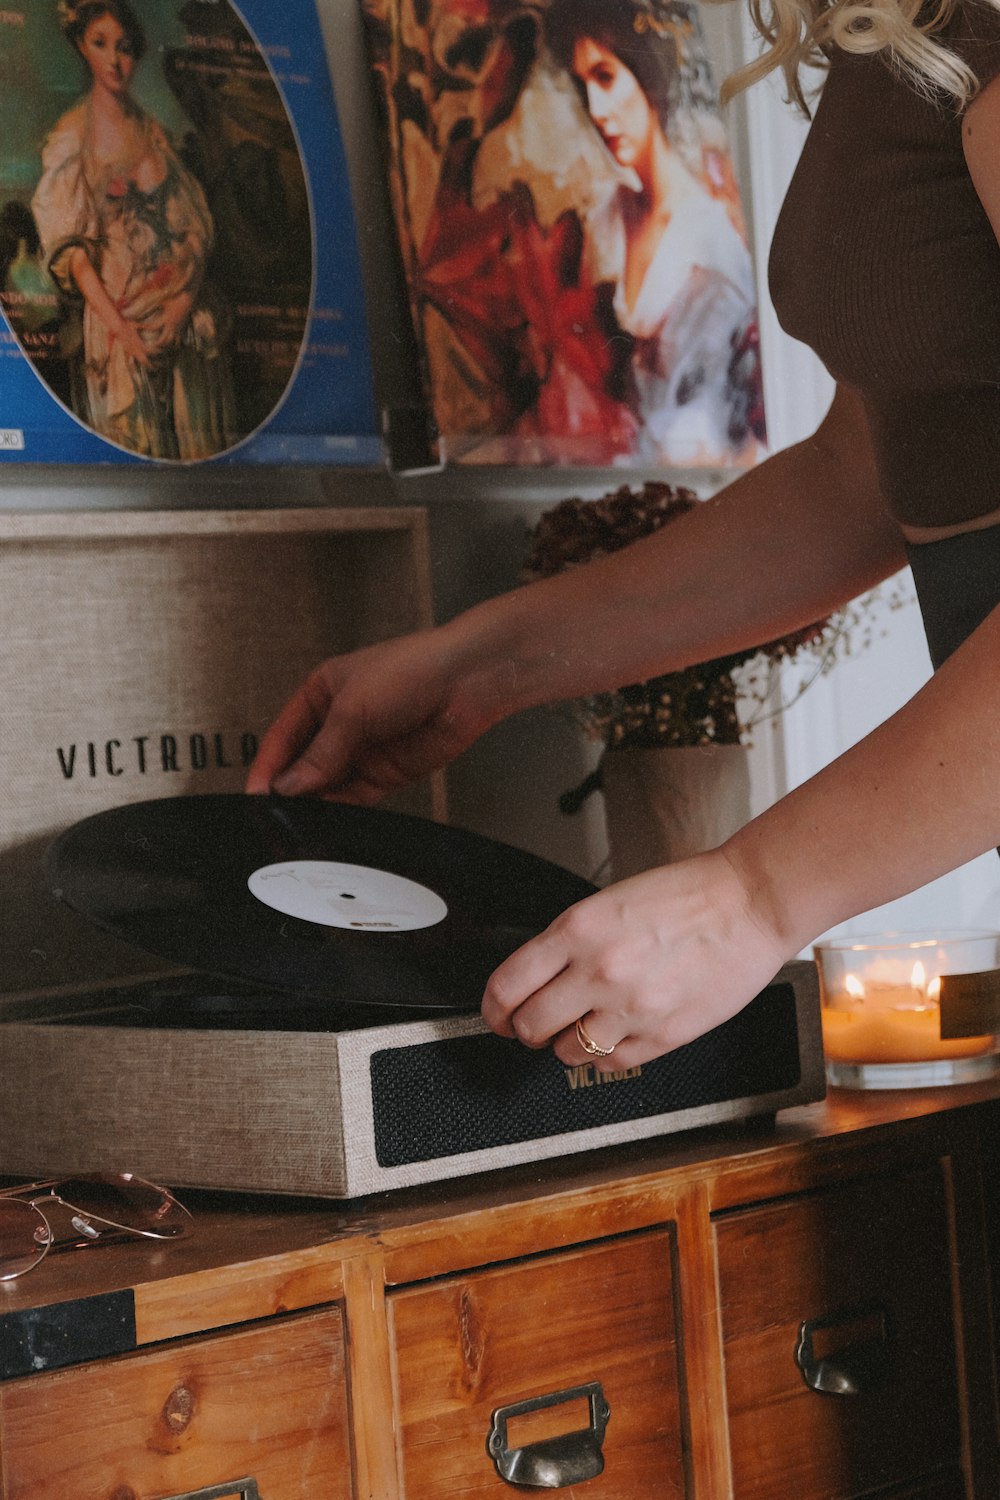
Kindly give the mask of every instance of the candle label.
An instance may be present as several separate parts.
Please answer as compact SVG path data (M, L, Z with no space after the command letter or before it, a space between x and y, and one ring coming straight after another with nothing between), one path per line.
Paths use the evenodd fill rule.
M940 1034L942 1039L958 1039L1000 1032L1000 970L990 970L985 972L942 976L940 998Z

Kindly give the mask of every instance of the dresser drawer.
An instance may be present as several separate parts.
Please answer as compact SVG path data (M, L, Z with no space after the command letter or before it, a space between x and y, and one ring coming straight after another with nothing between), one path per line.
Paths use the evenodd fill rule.
M716 1227L734 1492L742 1500L835 1500L959 1469L961 1441L949 1267L951 1262L945 1189L938 1169L933 1168L896 1179L847 1186L722 1217Z
M254 1480L262 1500L348 1500L352 1493L341 1316L334 1309L64 1371L13 1382L0 1388L3 1435L4 1500L158 1500L232 1483L234 1500L241 1494L237 1481Z
M549 1488L566 1488L595 1500L667 1500L685 1495L671 1268L673 1245L668 1231L655 1232L396 1291L390 1296L389 1315L407 1500L526 1493L516 1487L546 1469ZM610 1411L602 1434L604 1401ZM603 1457L603 1472L590 1474Z

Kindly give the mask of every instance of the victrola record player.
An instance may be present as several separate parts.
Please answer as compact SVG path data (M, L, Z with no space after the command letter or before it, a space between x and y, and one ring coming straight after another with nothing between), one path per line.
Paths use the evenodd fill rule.
M429 819L433 804L386 812L240 794L245 754L307 661L367 638L426 621L426 567L420 513L384 510L21 519L0 549L0 581L8 607L37 616L41 572L51 606L47 668L33 646L8 654L10 714L0 732L0 765L21 826L4 835L5 993L0 999L0 1172L42 1175L117 1166L178 1185L349 1197L780 1109L820 1097L825 1089L814 966L792 963L740 1014L691 1044L645 1066L602 1074L489 1034L477 1014L484 981L499 961L592 887L538 857ZM384 583L387 547L392 553L395 607L376 615L336 589ZM290 597L299 601L294 626L282 625ZM92 610L100 624L75 627Z

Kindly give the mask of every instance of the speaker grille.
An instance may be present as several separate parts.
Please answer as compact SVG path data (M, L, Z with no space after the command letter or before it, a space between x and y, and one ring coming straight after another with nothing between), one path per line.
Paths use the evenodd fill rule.
M549 1051L532 1052L515 1042L488 1033L381 1050L372 1054L370 1062L376 1156L381 1167L396 1167L541 1138L791 1089L801 1081L794 986L775 982L730 1020L686 1045L640 1068L600 1077L592 1067L568 1068Z

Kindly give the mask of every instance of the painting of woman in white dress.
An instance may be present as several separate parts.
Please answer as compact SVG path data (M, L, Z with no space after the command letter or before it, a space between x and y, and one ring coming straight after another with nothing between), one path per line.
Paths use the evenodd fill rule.
M76 414L108 441L150 458L194 460L219 452L233 441L232 397L219 311L205 300L204 274L213 246L213 224L203 189L181 160L162 125L137 103L131 87L147 45L142 25L128 0L61 0L59 15L66 40L77 51L88 76L85 94L57 119L42 148L42 174L30 204L41 242L44 263L63 296L79 303L82 316L82 378L72 393Z
M729 468L753 464L765 441L753 271L731 159L696 7L683 0L365 0L371 51L386 127L392 195L428 397L446 456L469 462L611 465L658 469Z
M9 329L10 357L23 360L61 409L57 423L29 384L9 399L5 425L24 429L29 452L59 459L64 414L109 448L112 461L200 462L233 451L271 422L303 366L317 264L312 202L300 143L279 81L267 53L229 0L36 0L29 13L0 10L0 64L6 83L0 102L0 303ZM322 89L297 72L292 79L304 111L322 109Z
M554 0L546 15L546 33L553 55L571 74L591 121L619 171L619 180L587 220L588 256L595 280L612 282L617 324L634 339L633 366L634 398L638 424L635 455L640 461L678 465L747 462L763 439L753 266L731 199L713 195L705 171L696 173L674 138L685 52L697 39L680 14L645 0Z

